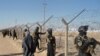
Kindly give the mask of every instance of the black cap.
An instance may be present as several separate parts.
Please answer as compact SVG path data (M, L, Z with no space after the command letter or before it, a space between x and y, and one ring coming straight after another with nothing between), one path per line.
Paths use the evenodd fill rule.
M84 25L86 26L80 26L78 30L80 32L86 32L88 29L88 25Z

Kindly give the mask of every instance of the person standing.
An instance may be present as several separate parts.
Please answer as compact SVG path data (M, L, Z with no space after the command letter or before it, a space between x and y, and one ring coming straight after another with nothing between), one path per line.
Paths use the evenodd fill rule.
M48 32L47 41L47 56L55 56L56 46L56 40L54 36L52 34L52 28L50 28L46 31Z
M29 30L25 29L24 32L24 38L22 43L23 53L24 56L34 56L35 49L33 39L31 35L30 34Z
M80 26L78 30L79 34L75 39L74 45L75 43L77 50L78 48L78 56L92 56L90 52L87 52L88 47L90 44L89 40L88 39L87 34L88 26L86 25L84 26Z
M39 46L39 40L41 40L40 35L42 35L46 33L39 32L39 27L36 27L35 31L34 32L34 37L35 47L37 47L39 51L40 50L41 50ZM35 49L36 51L36 48Z

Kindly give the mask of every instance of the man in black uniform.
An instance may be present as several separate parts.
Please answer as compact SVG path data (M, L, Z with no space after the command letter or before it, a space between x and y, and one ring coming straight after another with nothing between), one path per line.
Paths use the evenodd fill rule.
M39 32L39 27L36 27L35 31L34 32L34 37L35 47L39 48L37 49L40 50L39 45L39 40L41 40L40 36L38 36L46 33ZM35 49L36 51L36 48Z
M79 31L79 35L75 38L75 42L74 42L78 50L79 51L78 56L92 56L89 51L88 53L87 51L90 41L89 43L87 35L88 26L80 26L78 30Z
M78 32L79 30L79 35L75 38L75 42L74 42L79 52L78 56L92 56L92 54L95 54L94 49L96 48L97 44L100 45L100 42L93 38L91 38L87 37L87 34L88 26L81 26L80 28L79 26Z
M15 30L14 28L12 33L13 41L16 37L17 40L17 34Z
M22 45L23 51L24 56L34 56L35 48L32 36L31 36L29 31L26 29L25 30L24 36L25 38L24 37Z
M52 29L51 28L46 31L48 31L47 42L47 56L55 56L56 46L56 39L55 38L52 34Z

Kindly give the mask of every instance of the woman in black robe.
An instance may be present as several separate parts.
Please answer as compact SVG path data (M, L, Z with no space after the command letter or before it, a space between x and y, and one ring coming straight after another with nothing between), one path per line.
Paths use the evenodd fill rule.
M47 42L47 56L55 56L56 45L56 41L54 36L52 34L52 29L50 29L52 28L48 29L48 33L47 40L48 44Z

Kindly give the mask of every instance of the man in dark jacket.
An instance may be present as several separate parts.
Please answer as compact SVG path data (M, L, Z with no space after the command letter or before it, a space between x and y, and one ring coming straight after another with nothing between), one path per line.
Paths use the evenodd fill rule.
M34 32L34 39L35 45L38 49L39 50L40 50L39 45L39 40L41 40L40 35L44 34L46 33L39 32L39 27L36 27L35 31ZM35 47L35 49L36 49L36 48Z
M23 51L24 56L34 56L35 48L32 36L31 36L29 31L26 29L25 30L25 35L24 33L25 39L24 37L22 45Z
M13 41L16 37L17 40L17 34L15 29L13 29L12 33Z

